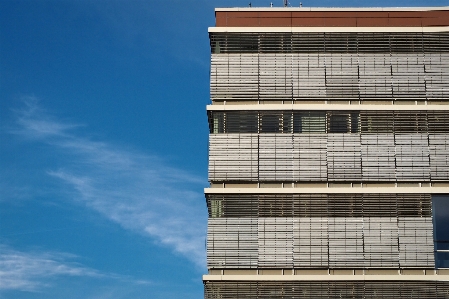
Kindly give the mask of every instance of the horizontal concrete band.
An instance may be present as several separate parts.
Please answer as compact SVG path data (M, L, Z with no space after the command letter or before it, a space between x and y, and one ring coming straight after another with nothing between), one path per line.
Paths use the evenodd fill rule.
M437 32L449 32L449 26L433 26L431 27L208 27L208 33L223 33L227 32L244 33L281 33L285 32L298 33L309 33L317 32L321 33L326 32L356 32L358 33L365 32L369 33L374 32L403 32L418 33L422 32L426 33Z
M204 188L204 194L222 194L226 193L233 194L239 193L254 194L289 194L302 193L300 194L309 193L313 194L330 193L337 193L341 194L348 193L354 194L369 193L378 193L383 194L394 193L427 194L445 194L449 193L449 187L362 187L340 187L336 188Z
M203 275L203 281L412 281L449 281L449 275L376 275Z
M207 111L239 111L252 110L250 111L259 110L305 110L309 111L316 110L316 111L323 110L343 110L345 111L350 110L383 111L449 111L449 100L447 105L376 105L362 104L358 105L340 104L252 104L230 105L226 104L212 105L207 105Z

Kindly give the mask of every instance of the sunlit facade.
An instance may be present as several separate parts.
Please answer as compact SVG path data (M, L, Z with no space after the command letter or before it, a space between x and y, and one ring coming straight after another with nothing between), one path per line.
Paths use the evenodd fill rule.
M449 213L449 7L440 8L220 8L215 10L216 26L209 28L211 55L210 91L211 103L207 108L209 123L209 188L204 189L208 210L207 258L208 274L203 277L206 298L449 298L449 229L444 219Z

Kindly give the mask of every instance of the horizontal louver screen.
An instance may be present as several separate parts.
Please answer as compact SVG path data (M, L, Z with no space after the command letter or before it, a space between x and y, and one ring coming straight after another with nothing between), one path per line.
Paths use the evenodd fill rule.
M301 298L314 299L318 298L329 299L352 298L364 298L368 299L389 298L433 299L442 298L449 298L449 283L444 281L404 281L399 280L395 281L205 281L205 299L238 299L242 298L253 299L288 299Z
M275 33L209 33L210 41L211 53L371 53L411 53L434 52L449 52L449 32L429 33L331 33L284 33L279 32Z
M353 133L368 133L372 134L385 133L429 133L434 134L449 133L449 113L445 111L293 111L208 111L210 134L231 133Z
M215 101L283 101L338 100L367 101L447 101L449 94L448 83L449 77L449 40L446 53L390 53L384 54L374 53L370 54L364 53L341 54L331 53L268 53L212 54L211 63L210 88L211 99Z
M208 268L347 268L377 268L381 267L396 268L418 267L433 268L435 264L432 232L433 228L431 217L371 217L290 217L212 218L208 219L207 254Z
M331 194L206 194L206 200L210 218L257 217L430 217L432 213L431 208L431 194Z
M225 134L210 134L209 139L209 181L245 181L288 182L311 181L348 182L410 182L449 181L449 134L439 133L380 133L376 134L364 133L359 134L347 133L295 133L291 134L277 133L258 134L254 133L241 134L237 133Z

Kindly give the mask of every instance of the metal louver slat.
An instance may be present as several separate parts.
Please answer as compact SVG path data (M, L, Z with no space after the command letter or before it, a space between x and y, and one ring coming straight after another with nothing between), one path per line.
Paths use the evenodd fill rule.
M281 194L209 194L207 198L210 216L208 234L208 264L210 268L290 268L294 267L319 268L378 268L382 267L399 268L434 267L431 207L431 196L426 194Z
M414 281L401 280L393 281L384 280L376 281L365 281L361 280L351 281L318 281L314 280L306 281L246 281L205 281L205 298L210 299L233 299L237 298L260 299L286 299L301 298L312 299L319 298L328 299L351 298L364 298L368 299L387 298L435 299L436 298L449 298L449 283L445 281L422 281L418 280Z
M241 42L250 35L224 34L213 33L211 42L212 48L216 49L216 44L220 44L220 53L213 50L211 62L211 97L214 101L281 100L341 99L367 101L372 100L397 101L424 100L431 101L447 101L449 94L446 83L449 79L449 44L448 33L421 34L411 33L401 33L393 41L390 34L354 34L344 37L345 45L338 45L342 40L340 35L330 34L317 46L309 45L305 47L298 44L301 37L311 41L311 35L287 35L282 39L289 39L288 46L283 42L281 46L264 46L262 39L275 45L279 43L278 37L252 35L253 47ZM433 36L437 38L425 39ZM232 40L227 39L232 35Z

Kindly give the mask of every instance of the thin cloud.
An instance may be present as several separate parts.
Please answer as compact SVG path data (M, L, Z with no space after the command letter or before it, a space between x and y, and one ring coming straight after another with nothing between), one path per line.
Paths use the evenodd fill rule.
M93 269L84 266L73 261L77 257L68 253L36 252L28 252L18 251L1 244L0 249L0 290L11 290L34 291L50 285L49 278L56 278L61 276L84 277L100 279L107 278L117 279L121 277L113 274L105 274Z
M204 244L207 218L204 207L204 198L200 191L206 180L190 173L169 165L160 157L147 155L133 151L119 148L109 143L93 141L77 133L79 125L64 123L47 114L38 104L36 99L25 99L26 108L17 112L17 127L13 132L35 142L40 142L49 145L51 154L57 155L60 160L67 161L63 166L46 172L50 176L72 187L74 191L73 199L96 211L125 228L149 236L159 244L165 246L186 257L200 267L205 267L205 253Z
M37 115L44 115L45 111L38 104L39 100L35 97L30 96L22 98L25 108L19 111L15 111L17 114L17 124L20 126L12 130L14 132L19 133L31 138L37 138L35 139L50 137L63 137L66 131L80 126L79 125L60 123L53 121L50 116L38 118L33 117Z

